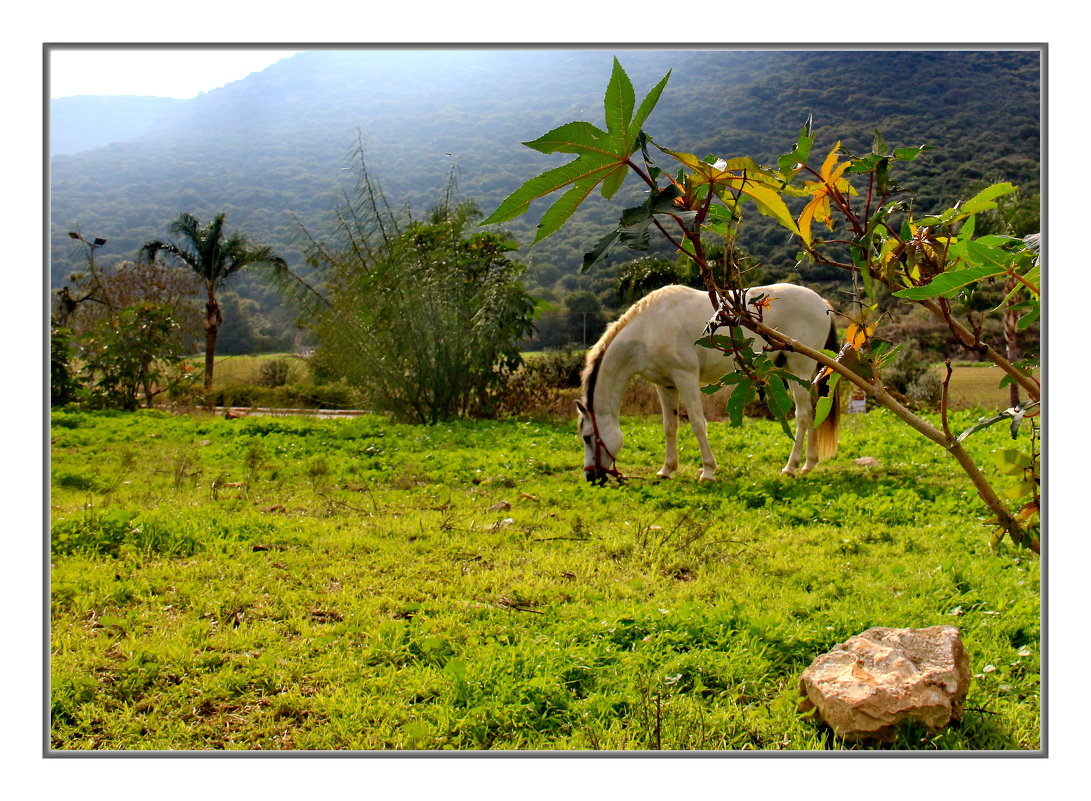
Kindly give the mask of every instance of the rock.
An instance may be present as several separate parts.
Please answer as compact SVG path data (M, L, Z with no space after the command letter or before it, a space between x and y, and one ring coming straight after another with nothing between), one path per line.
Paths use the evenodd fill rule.
M505 500L503 500L495 504L488 509L490 513L494 512L507 511L511 509L511 503Z
M858 466L869 467L875 467L879 465L878 461L875 457L867 456L868 457L863 457L853 460L853 463Z
M840 737L848 741L871 739L888 742L896 737L896 728L901 722L914 721L932 729L942 728L961 717L963 703L970 681L969 660L957 628L950 626L933 626L923 629L875 627L853 637L815 660L800 679L800 694L805 696L799 707L801 713L815 709L818 716Z

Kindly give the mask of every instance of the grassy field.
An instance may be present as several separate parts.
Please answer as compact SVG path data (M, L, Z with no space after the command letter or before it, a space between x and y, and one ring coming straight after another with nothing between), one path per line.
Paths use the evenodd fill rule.
M481 421L426 427L395 425L380 417L322 420L58 412L52 419L51 744L57 750L352 749L850 749L796 709L798 676L817 655L870 626L958 625L970 654L973 679L962 723L940 732L906 729L893 749L1010 750L1040 748L1040 593L1038 559L1006 547L993 553L974 492L946 455L878 411L846 421L840 457L793 481L777 474L791 443L768 421L749 421L741 430L713 423L710 434L722 467L717 484L697 485L696 445L688 432L680 438L685 470L672 482L655 482L663 438L656 419L628 418L621 467L633 477L626 487L595 488L583 482L573 424ZM989 429L968 440L979 461L1004 444L1004 431ZM970 425L978 415L957 412L954 425ZM855 466L861 456L875 456L878 466Z

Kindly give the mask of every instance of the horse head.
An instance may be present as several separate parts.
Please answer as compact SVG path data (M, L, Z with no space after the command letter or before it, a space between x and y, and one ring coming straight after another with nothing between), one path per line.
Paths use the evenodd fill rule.
M610 474L621 480L621 475L616 466L616 458L623 444L623 437L616 415L597 415L589 409L584 401L577 401L578 421L577 429L578 435L584 446L584 469L586 480L603 486Z

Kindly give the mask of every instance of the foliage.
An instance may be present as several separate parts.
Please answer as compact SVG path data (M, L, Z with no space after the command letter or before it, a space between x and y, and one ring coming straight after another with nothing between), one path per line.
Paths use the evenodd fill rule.
M286 359L280 358L261 362L257 383L261 386L273 388L282 386L288 383L292 373L292 362Z
M361 393L368 408L390 412L400 420L433 423L454 417L488 412L520 357L516 343L530 333L533 304L518 280L525 267L507 256L516 246L499 233L464 233L478 212L473 203L452 201L453 184L424 221L398 219L390 210L379 186L370 179L362 158L358 191L337 214L338 245L331 247L312 239L311 261L323 283L315 289L299 280L290 285L312 316L319 345L315 360L324 374L343 378Z
M900 347L874 334L880 322L880 288L900 300L917 303L944 323L960 346L989 359L1031 396L1032 404L1014 409L1017 417L1038 406L1039 387L1027 365L1015 365L982 339L972 305L961 317L959 306L981 284L1001 277L1010 283L1005 302L1019 310L1018 328L1036 324L1040 309L1040 264L1036 246L1006 235L974 236L977 215L997 208L997 200L1015 190L1009 183L997 183L939 213L923 215L900 197L902 190L892 182L892 171L898 164L916 161L930 146L891 148L877 131L870 152L855 156L837 141L816 167L812 162L815 140L810 120L802 127L790 152L778 156L775 167L761 166L753 157L699 157L657 144L639 128L647 119L670 74L657 83L633 118L634 91L617 58L604 98L607 132L580 122L562 125L526 145L539 151L579 153L577 160L524 182L485 221L503 221L526 212L533 200L566 189L542 219L540 236L557 230L594 187L607 199L619 190L627 172L632 172L649 188L644 203L624 210L617 226L584 255L584 270L596 265L620 244L647 251L653 229L693 262L714 302L710 311L709 334L696 343L729 354L739 368L705 390L733 387L727 410L739 422L744 404L760 392L788 437L789 392L785 382L799 379L777 367L768 352L790 350L812 357L820 364L816 382L845 380L865 391L925 437L946 448L961 465L995 518L999 532L1037 551L1040 531L1029 509L1037 510L1037 495L1014 515L966 453L949 426L944 402L941 429L912 413L884 385L883 374ZM763 313L776 297L748 297L734 246L752 208L793 234L802 249L801 260L843 270L852 278L853 291L845 344L839 353L812 349L763 324ZM722 261L710 260L705 238L724 242ZM679 167L673 174L657 165L651 154L657 151ZM833 395L820 400L816 417L820 420L828 413ZM754 349L755 335L765 338L760 353ZM819 225L833 234L828 240L817 235ZM1033 480L1027 483L1037 486L1037 466L1032 457Z
M176 323L180 347L190 352L198 341L201 324L201 316L196 300L200 288L194 275L156 263L141 261L124 261L105 267L98 267L89 259L87 268L71 274L65 284L54 296L54 317L72 329L78 337L101 327L103 321L123 309L144 304L151 304L168 310Z
M282 384L275 387L267 387L259 384L228 381L218 385L204 398L209 405L225 407L254 407L300 409L352 409L361 406L361 400L355 390L343 382L316 383L304 380Z
M170 365L181 357L177 326L169 310L149 302L125 308L99 322L98 326L80 341L83 380L89 391L88 402L91 406L132 410L138 408L143 397L150 406L156 394L166 389Z
M80 386L72 363L73 349L73 334L70 329L54 325L50 328L50 398L51 406L62 406L75 400Z
M196 287L190 277L160 265L125 262L103 269L95 265L93 256L103 239L90 244L75 231L69 235L87 244L88 269L72 274L65 286L53 295L51 338L51 404L56 406L77 401L98 407L137 408L142 398L149 406L162 391L176 386L186 377L179 372L181 353L193 345L196 318L192 295Z
M570 417L573 403L572 390L579 387L586 354L585 350L567 349L552 349L529 355L519 367L510 376L497 403L497 417L564 419Z
M866 750L839 741L796 712L798 677L815 656L872 625L958 625L974 673L961 725L936 733L907 728L891 750L1016 751L1041 748L1039 561L1005 543L994 555L974 532L971 491L940 449L921 449L913 432L881 409L854 417L843 432L842 451L878 460L869 468L838 460L816 474L786 483L765 455L785 446L775 421L756 421L744 430L711 424L716 451L727 454L718 485L653 481L663 444L658 418L623 420L634 468L628 486L603 490L582 482L574 425L460 420L430 427L395 424L383 416L322 420L57 411L51 422L50 743L57 750L407 749L640 750ZM1007 448L1008 434L995 425L965 441L976 459ZM696 446L684 435L680 444L696 474ZM951 425L968 428L978 413L956 412Z

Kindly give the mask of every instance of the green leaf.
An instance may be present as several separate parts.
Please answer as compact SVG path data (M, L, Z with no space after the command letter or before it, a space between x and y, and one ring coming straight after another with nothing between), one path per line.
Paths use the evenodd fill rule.
M751 379L744 377L744 381L740 382L732 391L726 406L726 410L732 427L741 427L743 419L743 410L754 396L754 385Z
M537 139L525 142L524 145L540 152L547 154L559 152L577 154L612 155L605 148L609 146L610 135L590 123L577 121L562 125L548 132Z
M873 302L875 302L874 282L870 272L869 263L866 246L854 242L850 249L850 257L854 266L858 271L862 279L867 297Z
M664 77L648 94L637 111L629 127L630 131L635 131L638 137L641 132L643 126L651 112L654 108L670 77L672 71L668 71Z
M632 84L617 58L614 57L611 77L608 84L604 101L606 126L609 132L624 142L628 142L628 128L632 115L635 102L635 96Z
M585 252L581 272L585 272L601 260L618 244L625 244L631 248L640 251L648 250L650 246L649 228L656 215L667 214L678 218L685 224L691 223L697 212L676 208L673 202L682 192L672 183L663 189L651 193L642 205L624 210L617 227L598 241L592 250Z
M1035 306L1026 314L1021 316L1017 324L1017 330L1025 330L1037 322L1040 317L1040 307Z
M894 150L893 155L895 159L905 161L910 161L914 160L921 154L927 151L936 149L930 145L922 145L915 148L899 148Z
M974 214L996 208L995 198L1014 192L1016 187L1009 183L997 183L980 192L968 201L960 206L957 210L962 214Z
M539 223L535 242L558 230L575 211L582 202L594 189L595 184L591 181L584 181L578 183L571 189L563 194L543 215Z
M925 286L909 288L893 292L894 296L910 300L922 300L937 297L952 297L967 286L983 279L1006 274L1004 269L999 269L993 264L986 264L959 270L942 273Z
M533 201L582 180L590 180L596 184L604 179L612 170L617 168L618 164L602 159L597 161L590 159L585 161L581 158L550 170L526 182L503 202L481 225L505 222L525 213ZM540 234L538 240L544 236Z
M630 167L629 158L642 144L641 127L657 101L669 77L669 72L644 100L634 118L633 107L635 98L630 80L615 57L613 70L604 99L606 132L588 122L575 121L557 127L535 140L524 142L526 146L543 153L567 153L576 155L576 159L565 165L547 171L525 182L479 224L486 225L505 222L526 213L533 202L557 191L566 190L564 195L547 211L538 227L534 242L538 242L561 227L589 194L600 185L603 197L610 198L621 188Z
M816 406L813 427L816 428L824 422L832 409L832 404L836 396L835 389L841 377L840 373L832 373L827 380L829 390L826 395L819 397Z
M782 173L786 176L794 172L797 164L802 165L807 163L814 142L813 133L813 120L810 114L801 129L792 153L781 155L778 159L778 165Z
M793 407L793 402L791 396L786 387L778 378L774 377L766 383L766 405L780 424L784 433L790 438L794 437L787 421L789 413Z

